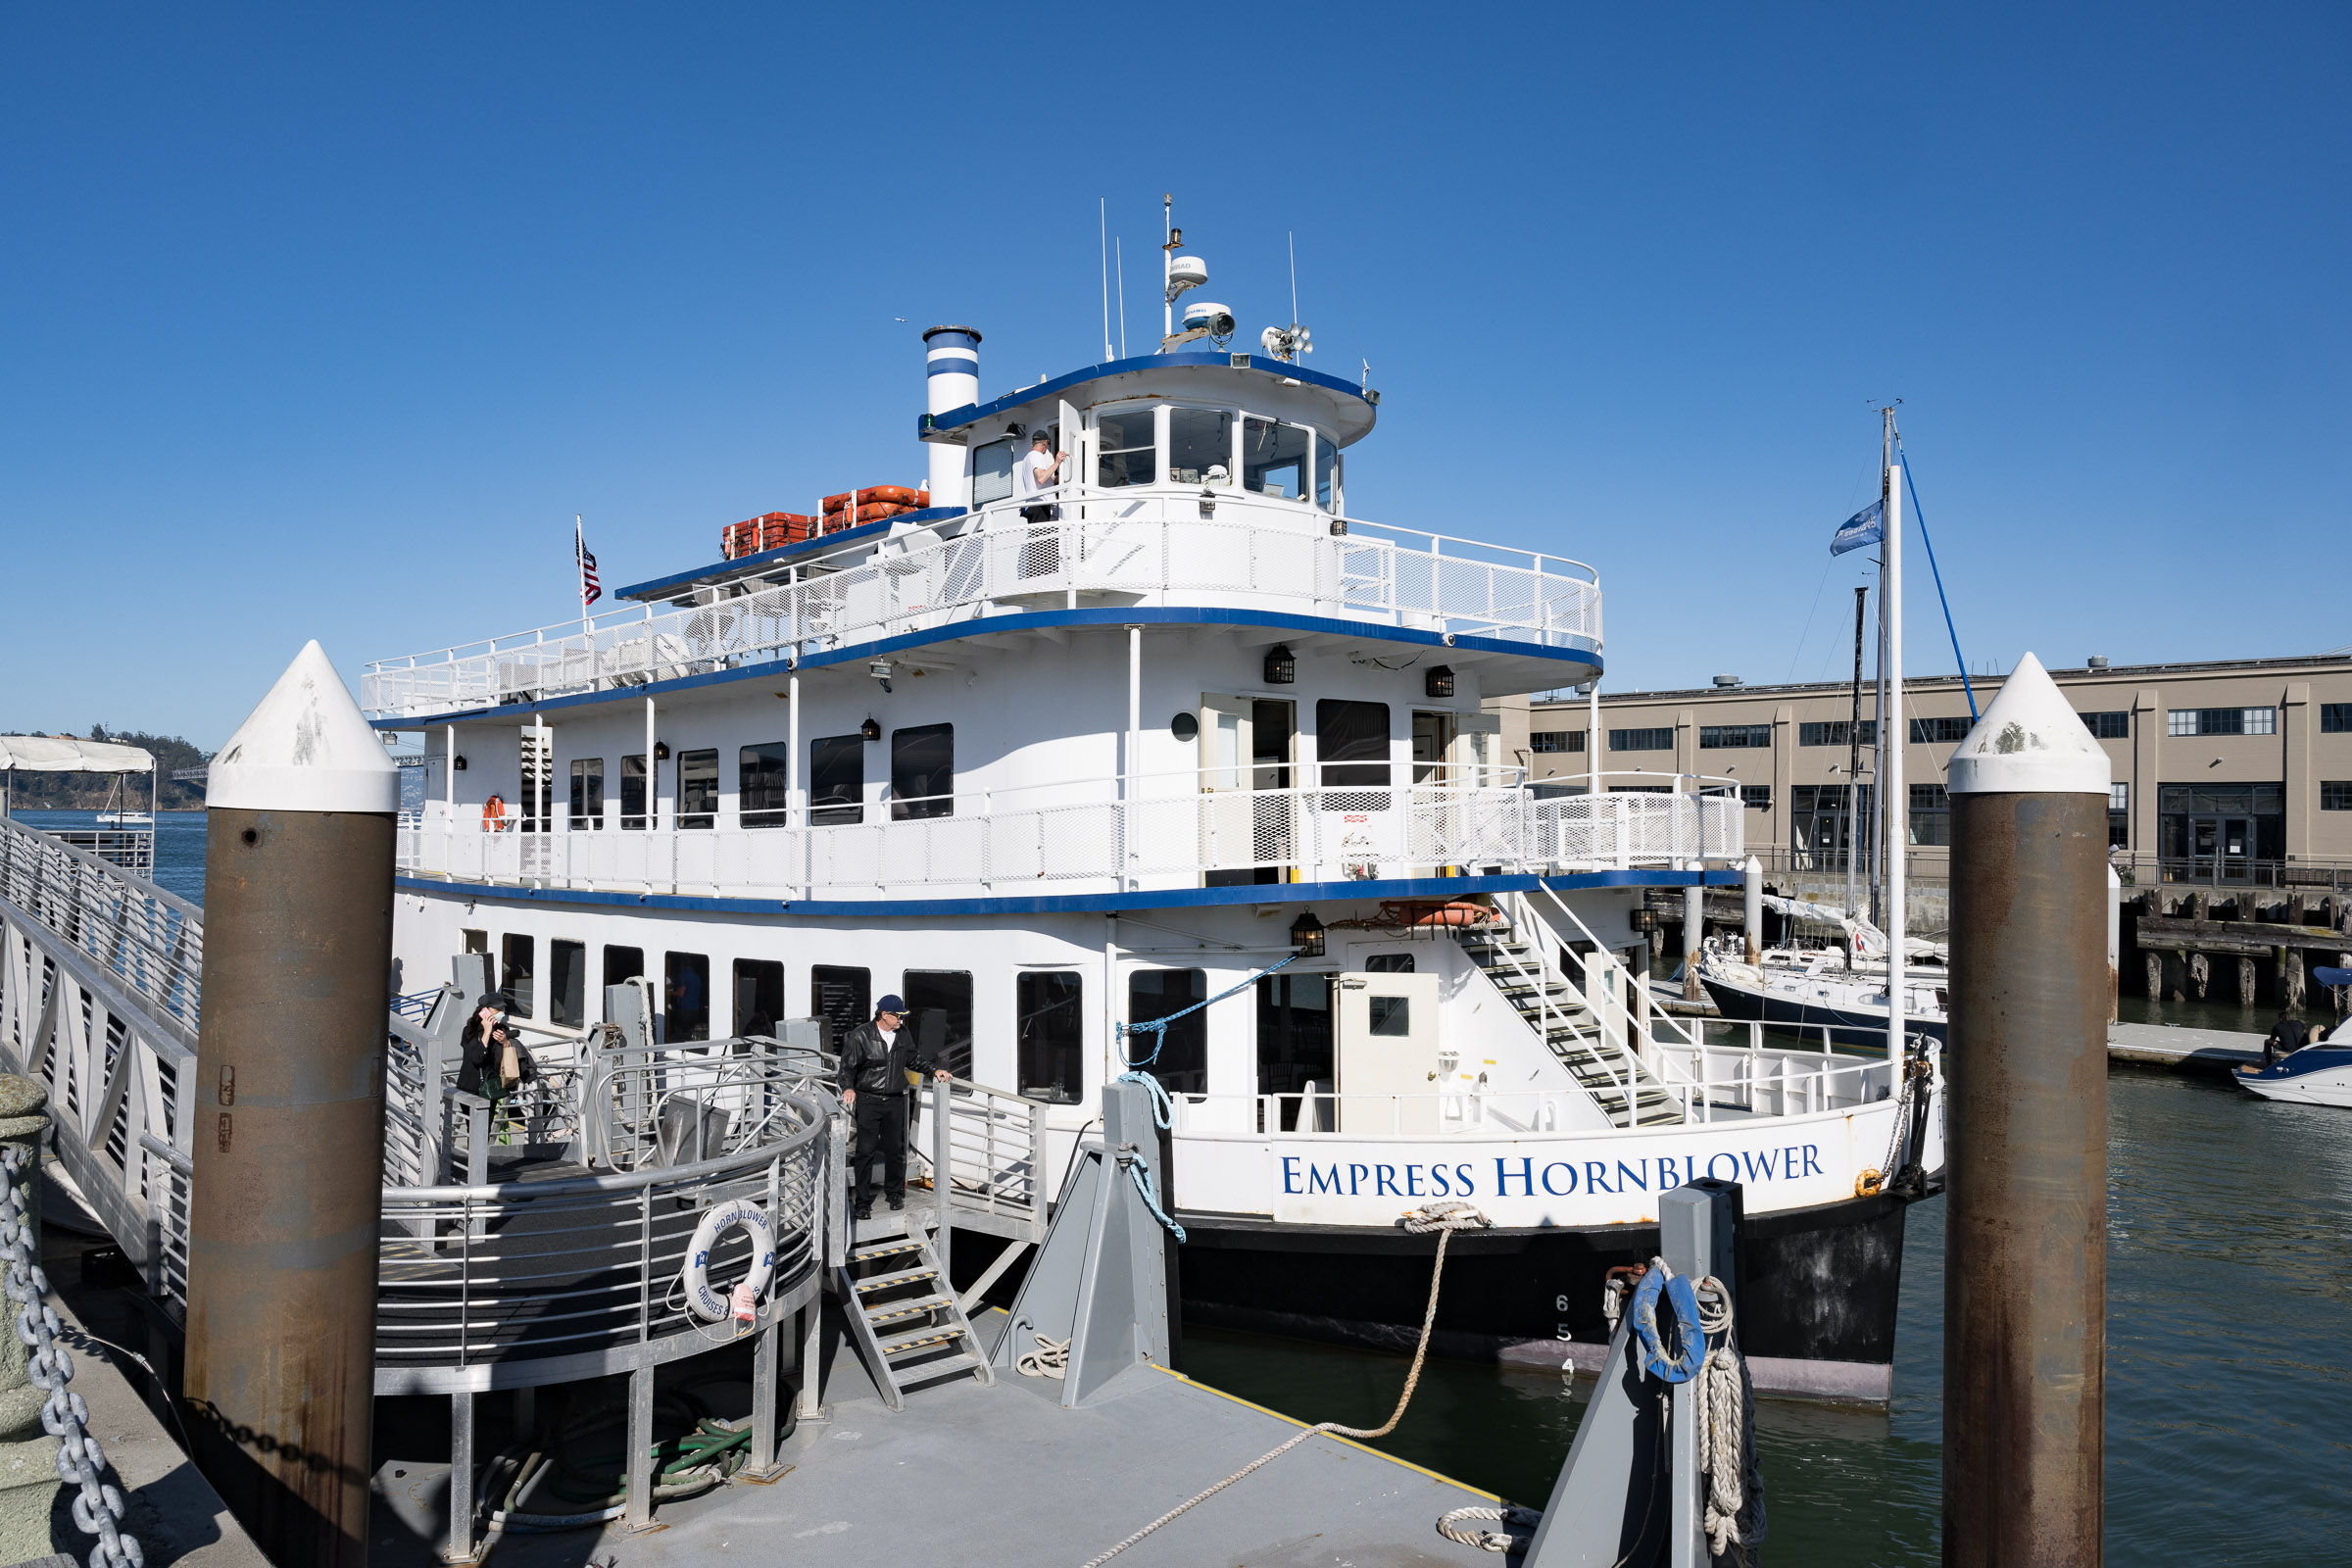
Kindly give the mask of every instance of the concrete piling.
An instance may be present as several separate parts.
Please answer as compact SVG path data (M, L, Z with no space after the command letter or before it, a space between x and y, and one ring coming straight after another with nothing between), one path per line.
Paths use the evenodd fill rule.
M1954 1568L2054 1568L2101 1561L2108 983L2103 958L2108 759L2030 653L1953 757L1948 783L1953 811L1944 1430L1943 1561Z
M398 774L317 642L310 642L212 763L208 791L204 1004L189 1113L197 1117L191 1200L185 1382L194 1443L207 1475L271 1561L362 1568L367 1552L386 1027Z
M1700 1002L1706 998L1699 978L1698 959L1703 947L1705 916L1705 889L1703 884L1694 883L1684 888L1683 956L1683 997L1688 1002Z
M1742 867L1742 917L1746 963L1758 966L1761 962L1762 939L1762 867L1756 858L1750 854Z

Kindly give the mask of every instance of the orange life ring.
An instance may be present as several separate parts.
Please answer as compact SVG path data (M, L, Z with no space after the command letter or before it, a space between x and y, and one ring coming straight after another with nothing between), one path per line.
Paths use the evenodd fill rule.
M501 797L494 792L484 804L483 812L484 831L493 833L503 831L505 826L505 805Z

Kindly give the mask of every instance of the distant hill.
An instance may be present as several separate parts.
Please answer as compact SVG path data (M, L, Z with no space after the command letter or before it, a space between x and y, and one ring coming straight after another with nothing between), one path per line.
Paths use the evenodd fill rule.
M204 784L175 782L171 775L176 770L208 764L211 756L179 736L164 736L135 731L113 731L100 723L78 738L135 746L150 752L158 760L157 803L160 809L201 809L204 805ZM32 809L97 809L103 807L116 782L116 775L18 771L12 776L11 801L13 808ZM128 783L134 806L145 807L145 778L136 777Z

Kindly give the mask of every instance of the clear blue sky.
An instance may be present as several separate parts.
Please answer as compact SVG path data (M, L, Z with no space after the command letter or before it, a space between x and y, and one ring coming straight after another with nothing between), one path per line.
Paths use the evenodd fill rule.
M1284 235L1297 231L1299 304L1328 373L1371 365L1382 423L1350 459L1350 509L1368 516L1576 555L1603 574L1612 687L1834 674L1861 556L1827 563L1829 532L1874 489L1875 398L1895 397L1971 662L2153 661L2313 652L2352 642L2340 563L2347 512L2346 11L2341 6L1455 8L296 7L17 5L2 10L0 433L0 728L152 727L217 746L310 635L355 679L362 661L558 620L571 612L570 515L581 511L611 586L714 560L720 524L835 489L920 476L921 327L979 325L989 393L1100 357L1097 197L1127 243L1130 341L1148 341L1161 191L1248 331L1288 317ZM1912 668L1952 668L1923 571L1910 612Z

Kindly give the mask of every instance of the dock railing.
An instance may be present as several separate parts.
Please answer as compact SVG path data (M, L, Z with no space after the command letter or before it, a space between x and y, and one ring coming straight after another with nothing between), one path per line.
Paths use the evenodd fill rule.
M908 1139L910 1179L917 1177L937 1192L938 1106L944 1094L947 1105L948 1215L955 1226L1015 1240L1041 1242L1046 1234L1052 1194L1045 1189L1046 1103L956 1077L944 1085L928 1082L914 1094L922 1124Z

